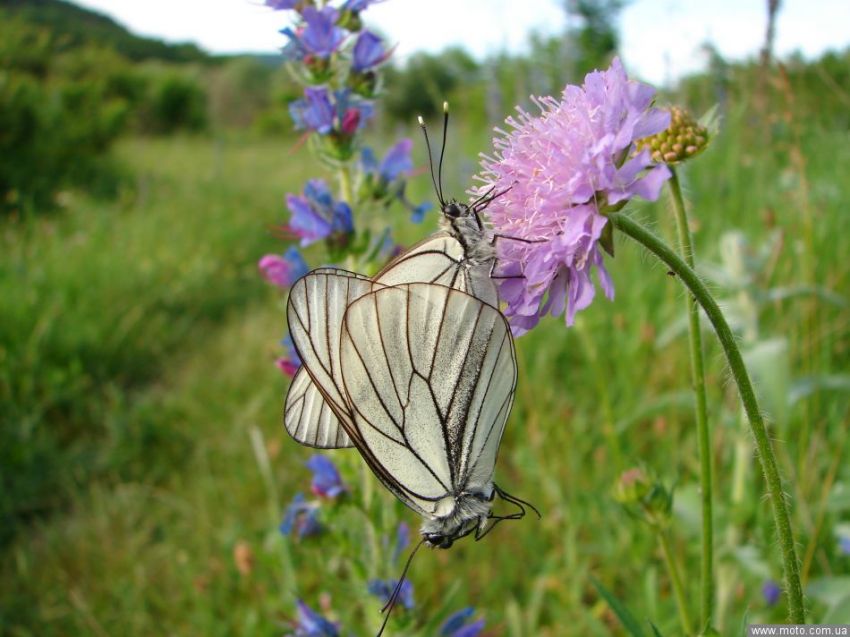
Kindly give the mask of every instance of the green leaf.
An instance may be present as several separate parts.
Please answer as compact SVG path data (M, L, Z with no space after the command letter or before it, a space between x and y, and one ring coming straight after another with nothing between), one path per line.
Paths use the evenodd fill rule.
M591 576L591 582L601 597L603 597L630 635L637 637L644 637L644 633L640 625L625 605L621 602L597 580Z

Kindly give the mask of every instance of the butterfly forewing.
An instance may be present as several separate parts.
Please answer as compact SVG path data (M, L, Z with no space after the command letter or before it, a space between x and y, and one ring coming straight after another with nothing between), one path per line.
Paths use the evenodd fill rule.
M378 289L351 303L343 321L340 356L345 390L351 402L355 439L359 450L383 483L414 509L433 516L441 498L487 483L492 475L498 445L511 402L516 378L516 369L509 329L497 309L463 292L435 284L412 284Z
M351 447L353 443L340 425L337 417L333 412L304 367L298 370L293 379L286 399L284 421L287 430L296 441L306 446L325 449Z
M376 275L375 280L387 285L394 285L419 282L436 283L463 291L493 306L498 308L498 290L489 275L489 267L485 265L470 265L466 258L466 251L461 243L447 232L440 231L413 246L390 262Z

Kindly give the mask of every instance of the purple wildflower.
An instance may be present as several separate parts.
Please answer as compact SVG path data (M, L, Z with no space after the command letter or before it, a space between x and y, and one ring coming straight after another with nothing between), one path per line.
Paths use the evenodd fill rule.
M364 11L369 6L376 3L382 0L346 0L346 2L342 5L341 10L344 11L349 11L357 13Z
M259 269L266 280L274 285L284 288L291 286L297 279L303 276L309 271L309 267L297 249L293 245L282 255L266 255L261 258L258 264Z
M294 9L298 5L301 0L265 0L265 5L275 10L283 10Z
M302 44L313 54L321 58L327 58L338 49L344 38L344 31L336 25L338 13L333 7L326 6L320 10L312 6L308 6L303 9L302 14L306 22L306 26L300 37Z
M311 490L313 494L320 497L332 499L337 497L347 490L336 467L327 457L320 455L314 455L306 462L307 466L313 474L311 485Z
M323 87L307 87L304 91L304 98L290 102L289 111L297 129L314 130L320 134L325 135L331 132L333 128L335 111L327 89Z
M303 26L294 31L291 27L286 27L279 31L289 39L281 51L284 59L293 62L298 62L303 60L309 53L301 40L300 35L303 31Z
M401 140L387 152L378 170L382 178L388 182L392 181L401 175L409 173L413 168L413 164L411 156L412 144L412 139L406 138Z
M306 502L303 494L297 493L290 504L285 511L284 517L279 527L280 532L284 535L289 535L295 532L300 540L301 539L317 535L323 530L317 518L318 504L314 502Z
M840 535L839 538L839 549L842 554L846 556L850 556L850 536L846 535Z
M302 362L294 346L291 336L287 334L281 341L281 345L285 348L287 354L275 360L275 364L282 373L291 378L293 377L300 367Z
M388 602L394 590L398 583L398 580L386 580L374 579L369 581L367 585L369 593L381 599L384 603ZM411 582L405 578L402 583L401 588L398 594L397 601L408 610L414 609L415 603L413 597L413 587Z
M340 201L335 201L326 182L320 179L313 179L308 181L305 187L303 196L291 194L286 195L287 206L292 214L290 223L286 229L301 239L300 245L303 247L334 234L350 234L354 231L351 207L347 203Z
M647 150L635 153L635 141L665 129L669 123L669 113L650 107L654 94L652 87L629 80L618 58L607 71L587 74L583 87L566 86L559 101L551 97L533 98L542 113L535 117L519 108L519 118L510 117L505 121L513 130L494 140L495 158L482 155L482 174L477 178L484 183L476 194L492 189L506 192L491 203L487 211L496 233L534 242L499 241L499 259L506 275L522 275L503 280L500 289L515 334L521 334L535 326L543 315L565 313L567 326L573 324L576 313L591 304L596 291L590 275L594 267L607 298L613 298L613 284L604 266L599 242L608 220L604 213L608 207L623 204L636 195L653 201L670 173L666 166L654 165Z
M384 48L384 44L380 37L369 31L365 30L359 34L353 49L352 70L357 73L362 73L378 65L387 59L392 52Z
M778 583L772 580L767 580L763 585L762 590L762 594L767 605L769 606L773 606L778 602L781 595L781 589Z
M313 610L302 601L298 599L297 604L298 623L294 626L295 630L294 637L339 637L339 632L338 625L329 621Z
M439 633L440 637L477 637L483 629L485 625L485 621L481 619L466 626L466 621L471 617L474 612L473 607L467 607L451 615L444 623L441 628Z

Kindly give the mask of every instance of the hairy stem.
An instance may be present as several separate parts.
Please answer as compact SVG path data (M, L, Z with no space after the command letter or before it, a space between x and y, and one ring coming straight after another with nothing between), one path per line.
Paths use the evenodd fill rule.
M703 354L700 326L699 307L694 296L689 294L686 299L689 324L689 339L691 366L692 387L695 398L695 410L700 468L701 513L702 521L700 583L700 615L701 629L705 630L711 626L714 594L713 565L713 511L712 466L710 432L708 421ZM694 253L687 215L679 181L675 170L671 167L672 176L668 183L675 214L680 254L690 268L694 269Z
M805 622L805 612L796 551L788 510L783 491L779 469L753 387L731 329L717 304L700 278L676 252L639 223L621 213L613 213L608 216L615 227L645 247L667 265L683 282L705 312L713 326L726 356L728 364L745 410L758 452L761 467L766 481L768 497L771 503L777 535L781 550L790 622L801 624Z
M670 544L669 536L667 530L663 528L659 528L657 532L659 541L670 578L675 597L682 626L685 635L693 635L692 626L687 604L687 597L685 593L678 567L675 561Z

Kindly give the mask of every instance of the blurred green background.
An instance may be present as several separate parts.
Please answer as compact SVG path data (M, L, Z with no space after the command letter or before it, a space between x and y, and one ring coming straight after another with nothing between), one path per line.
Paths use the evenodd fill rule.
M0 11L0 635L271 635L284 633L297 595L343 622L344 634L372 634L379 616L359 583L368 576L398 576L387 555L356 555L413 516L366 475L355 451L331 453L352 488L351 502L324 506L327 535L298 542L276 531L293 493L308 489L307 450L293 443L280 426L286 380L272 365L285 331L283 298L257 275L257 258L285 247L268 229L286 218L282 199L319 170L292 130L285 105L298 91L276 58L211 56L191 45L170 45L136 36L106 18L60 1L2 2ZM618 292L615 302L597 301L570 330L553 319L517 341L520 382L496 472L499 484L540 507L545 518L503 525L486 540L420 556L411 573L418 605L396 634L428 634L433 616L471 604L487 619L487 635L607 635L623 630L590 578L599 581L642 621L652 620L664 635L680 634L668 577L652 530L618 504L612 495L620 473L638 466L674 491L672 542L696 614L699 552L698 468L681 287L636 246L618 240L616 259L608 263ZM812 620L850 623L849 277L850 49L815 59L727 61L709 47L707 71L684 78L658 98L701 114L717 103L723 122L708 151L683 170L700 267L731 316L758 385L787 485ZM591 3L614 12L596 22L589 18L562 38L535 37L527 53L475 60L461 49L414 56L386 73L380 118L368 137L381 148L400 135L416 138L416 165L426 165L413 117L448 99L456 115L450 140L448 191L461 195L496 125L531 93L551 94L608 60L617 47L616 2ZM786 609L764 597L763 587L782 576L763 485L718 346L707 334L709 401L716 471L717 623L723 634L739 634L747 621L782 621ZM633 214L673 238L673 219L664 197L658 204L634 207ZM410 226L403 214L389 221L407 243L433 230L433 212L422 227ZM425 176L412 180L413 200L431 197Z

